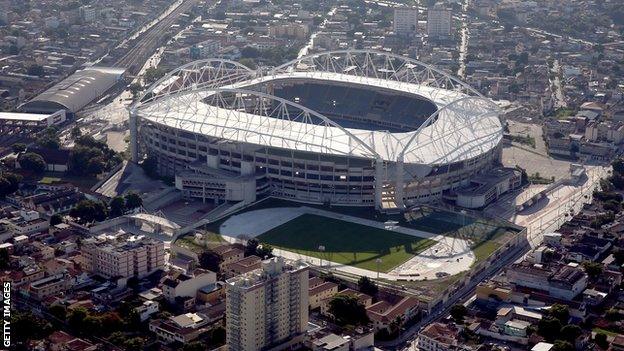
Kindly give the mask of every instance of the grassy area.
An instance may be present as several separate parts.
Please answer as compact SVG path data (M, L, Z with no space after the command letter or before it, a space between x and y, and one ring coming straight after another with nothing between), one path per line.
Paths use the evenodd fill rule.
M593 332L598 333L602 333L608 336L615 336L620 335L616 332L615 332L600 328L596 327L592 329Z
M567 117L571 116L576 113L575 112L573 109L565 108L560 108L556 110L554 116L558 119L563 119Z
M511 138L512 141L515 142L526 145L528 145L535 149L536 147L536 142L534 137L527 135L512 135Z
M189 235L181 237L176 240L175 244L179 246L190 250L198 254L200 254L206 250L226 243L226 240L219 234L212 232L203 232L204 238L204 243L199 243L195 242L193 235Z
M376 259L380 258L379 270L386 272L403 263L434 244L435 241L416 237L387 230L311 214L304 214L259 236L258 240L276 247L310 256L375 271L379 268ZM325 251L321 252L317 249L321 245L325 246Z

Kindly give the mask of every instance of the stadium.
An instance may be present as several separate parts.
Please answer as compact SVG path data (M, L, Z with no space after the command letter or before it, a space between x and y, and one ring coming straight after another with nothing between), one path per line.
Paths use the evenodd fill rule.
M160 176L175 177L176 187L188 197L206 201L251 203L259 198L268 196L306 203L374 207L386 211L400 210L408 206L440 200L458 188L467 186L476 176L499 166L500 147L503 131L497 106L464 83L430 66L408 58L383 52L356 50L315 53L274 68L253 70L237 62L219 59L196 61L173 70L151 86L130 110L131 154L135 163L147 156L156 159Z

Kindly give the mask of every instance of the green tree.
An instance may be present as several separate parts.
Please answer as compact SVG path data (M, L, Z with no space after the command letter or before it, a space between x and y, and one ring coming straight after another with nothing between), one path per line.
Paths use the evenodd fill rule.
M562 324L567 324L568 321L570 317L569 309L568 306L567 306L560 304L553 304L549 310L549 315L552 317L557 319Z
M36 174L41 174L45 171L46 167L46 163L42 156L36 153L29 152L20 155L18 161L22 169L32 172Z
M74 207L70 210L69 215L77 219L79 223L83 224L95 221L102 221L106 219L108 215L108 209L102 202L89 200L82 200Z
M42 77L45 75L45 71L43 66L37 64L33 64L29 66L27 72L29 75Z
M202 268L207 269L214 272L219 272L219 267L222 262L221 256L216 253L212 251L204 251L199 257L199 262Z
M591 280L595 280L602 275L603 269L602 265L600 263L588 261L586 261L582 263L583 267L588 276Z
M20 153L26 151L27 147L26 144L22 143L16 143L12 145L12 151L15 153Z
M203 351L207 349L209 349L203 343L196 341L187 344L183 346L182 351Z
M10 258L10 256L8 250L5 248L1 248L0 251L0 269L4 270L8 268L9 268Z
M378 291L378 287L376 285L370 278L366 276L362 276L358 281L358 288L361 292L371 296L373 297L377 295Z
M574 343L577 338L582 334L582 331L580 327L576 325L571 324L567 325L566 325L561 329L560 334L561 339L562 339L571 343Z
M608 341L607 340L607 335L601 332L600 332L596 334L594 338L595 343L601 348L603 349L607 349L609 345Z
M83 329L84 322L88 315L87 310L81 307L76 308L69 312L67 319L69 325L74 331L81 332Z
M142 161L141 166L148 177L153 178L158 178L158 163L156 158L152 156L148 156L147 158Z
M49 127L37 134L36 144L43 148L56 149L60 149L60 140L57 129L54 127Z
M562 328L561 323L558 319L550 317L546 317L548 318L543 318L538 322L538 326L537 333L548 341L554 340Z
M75 126L71 129L70 136L75 139L76 139L82 136L82 133L80 127L76 126Z
M247 241L245 246L244 255L247 256L256 255L257 253L257 249L259 245L259 241L255 238L252 238Z
M58 319L62 321L65 321L67 316L67 311L65 307L61 305L52 305L48 310L48 312Z
M569 342L568 341L556 340L553 347L552 347L551 351L575 351L575 347Z
M462 323L464 319L468 312L467 308L464 305L460 304L456 304L451 307L450 312L451 315L456 322L461 323Z
M333 317L336 323L340 326L353 325L351 326L367 325L370 321L366 313L365 307L358 301L356 297L340 294L338 294L331 299L329 303L329 312Z
M109 204L110 207L110 211L109 216L112 218L118 217L124 214L126 209L125 201L123 197L117 196L112 199Z
M125 207L128 209L134 209L142 206L143 204L142 198L137 193L131 192L125 195Z
M253 70L257 69L257 65L255 61L251 58L241 58L238 62L249 68Z
M55 226L55 225L63 223L63 219L62 215L58 214L55 214L50 217L50 226Z
M272 258L273 256L272 251L273 253L273 248L271 245L267 244L263 244L258 246L257 250L257 254L260 258L265 259Z
M11 341L16 345L25 343L30 340L38 340L47 337L53 330L52 325L48 322L35 316L30 312L22 312L14 311L11 316Z
M142 350L144 346L144 339L140 337L133 337L135 338L127 339L123 344L123 346L125 350L131 351L138 350Z
M19 187L19 184L22 179L23 178L19 175L9 172L5 172L0 175L0 197L4 198L5 197L17 191Z

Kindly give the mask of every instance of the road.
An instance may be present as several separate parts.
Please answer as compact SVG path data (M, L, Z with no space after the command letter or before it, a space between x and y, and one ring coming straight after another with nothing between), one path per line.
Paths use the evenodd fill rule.
M142 67L144 62L160 47L167 32L176 21L181 14L191 9L197 2L197 0L183 0L180 4L149 28L137 38L138 42L121 57L116 62L113 66L127 68L131 74L136 74L138 69Z
M542 243L543 234L557 230L567 220L565 214L571 211L578 213L584 204L592 200L591 194L601 177L607 176L608 169L604 167L593 167L588 169L588 178L586 183L579 187L565 191L558 191L552 195L556 200L551 205L546 207L535 215L527 216L527 220L523 222L527 229L527 241L529 245L520 246L479 274L475 275L466 285L449 298L445 304L433 310L418 323L413 326L391 345L379 345L383 347L396 349L398 345L404 345L401 349L408 351L416 350L415 340L418 332L428 324L448 315L450 309L454 304L461 303L474 299L475 289L478 283L485 281L496 275L506 266L522 257Z
M463 16L467 13L468 7L468 0L464 0L462 4L462 12L464 15L460 17L462 22L461 31L461 38L459 50L459 68L457 74L460 79L465 79L466 67L466 60L468 47L469 37L468 20L468 16Z

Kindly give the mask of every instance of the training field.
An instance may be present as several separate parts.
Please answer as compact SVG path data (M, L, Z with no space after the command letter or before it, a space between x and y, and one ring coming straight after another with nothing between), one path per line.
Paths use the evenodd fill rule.
M289 251L338 263L375 271L387 272L410 259L436 243L432 240L399 233L389 230L369 226L313 214L303 214L256 237L260 242ZM321 252L318 248L322 245L326 249ZM382 262L377 263L378 257Z

